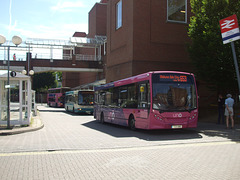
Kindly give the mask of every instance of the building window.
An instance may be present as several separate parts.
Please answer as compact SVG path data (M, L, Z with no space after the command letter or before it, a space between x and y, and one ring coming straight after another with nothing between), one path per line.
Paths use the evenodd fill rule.
M168 0L167 7L167 15L168 21L184 23L187 23L187 0Z
M120 0L116 5L116 29L120 29L118 28L122 27L122 0Z

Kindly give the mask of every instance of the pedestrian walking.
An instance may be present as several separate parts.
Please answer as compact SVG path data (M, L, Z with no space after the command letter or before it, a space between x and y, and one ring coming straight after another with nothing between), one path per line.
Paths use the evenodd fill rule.
M222 94L219 94L218 99L218 120L217 124L221 124L221 120L223 125L225 123L224 114L224 108L225 100L223 98Z
M233 130L234 126L234 121L233 117L234 113L233 111L234 99L232 99L232 95L231 94L227 94L227 99L225 101L225 109L226 123L226 127L228 130L229 126L229 116L231 120L231 127Z

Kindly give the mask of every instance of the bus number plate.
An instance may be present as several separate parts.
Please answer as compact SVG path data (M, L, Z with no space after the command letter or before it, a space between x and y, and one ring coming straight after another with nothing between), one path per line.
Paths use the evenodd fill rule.
M172 125L172 129L182 128L182 125Z

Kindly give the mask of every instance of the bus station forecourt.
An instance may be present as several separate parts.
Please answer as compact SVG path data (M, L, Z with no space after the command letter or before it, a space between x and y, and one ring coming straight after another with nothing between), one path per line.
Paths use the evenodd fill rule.
M217 125L210 120L210 122L206 122L207 120L205 119L203 123L200 119L200 121L198 121L197 126L196 128L193 128L196 132L203 133L211 134L213 136L217 136L223 134L224 134L225 137L230 137L230 139L233 139L237 141L240 141L240 124L236 124L234 130L231 130L225 129L225 126ZM36 131L41 129L44 128L44 124L40 116L41 112L41 110L39 112L39 108L38 111L37 115L32 118L32 122L30 126L26 127L13 127L12 129L0 128L0 135L2 136L9 135L13 135L30 132ZM43 105L44 104L40 104L37 106L41 108L40 109L42 109L43 106L47 106L47 104ZM79 117L81 117L80 114Z
M31 132L27 132L27 128L22 128L21 132L17 129L10 130L12 135L7 136L7 131L4 135L1 129L0 143L2 142L0 157L2 166L0 172L2 180L9 179L192 179L227 179L236 180L240 178L239 140L240 127L238 123L235 130L226 130L223 125L217 125L214 123L208 123L198 122L197 128L181 130L149 130L151 131L139 130L133 131L125 127L106 124L104 125L93 119L93 116L76 115L71 113L64 112L62 108L54 108L44 104L38 105L39 113L34 119L37 123L33 123L32 127L27 127ZM16 133L22 133L13 135L15 130Z
M197 123L197 127L195 128L190 128L188 129L198 132L196 133L200 133L214 137L222 137L233 141L240 142L240 125L238 122L235 126L235 129L226 129L224 125L219 125L215 123L214 124L212 120L207 120L206 118L202 117L202 119ZM44 121L41 117L41 114L45 112L46 107L54 109L62 111L60 110L63 108L58 108L50 107L46 104L38 104L38 112L36 116L33 116L31 125L30 126L24 127L13 127L12 129L0 128L0 136L18 135L19 134L32 132L40 130L44 128ZM80 120L81 119L81 115L76 115L78 116ZM99 126L103 126L99 121ZM118 126L116 127L122 128L122 126ZM94 122L97 119L93 119ZM111 129L111 126L107 127ZM157 130L160 131L164 131L162 130ZM131 131L130 128L129 131ZM138 131L137 128L136 131Z
M68 112L80 112L81 109L88 114L93 114L94 118L102 123L109 123L127 126L132 130L139 129L170 129L197 128L200 132L198 118L198 108L196 82L193 74L189 73L173 71L155 71L142 74L121 80L95 87L95 99L94 99L92 90L81 90L69 91L71 88L60 88L50 89L48 96L48 106L59 107L57 99L62 102L65 101L65 110ZM19 128L14 128L11 130L1 129L1 135L15 134L27 131L41 129L44 125L40 122L38 118L33 118L33 122L29 127ZM94 112L88 108L93 108L93 101L95 101ZM70 103L62 99L71 99ZM84 107L88 106L86 111ZM54 105L50 105L52 101ZM205 127L208 124L204 124Z
M81 115L68 112L64 109L45 105L39 105L37 116L32 117L32 124L28 127L15 127L9 130L0 128L0 144L2 141L0 160L5 164L4 169L0 171L4 180L9 179L129 179L197 179L240 179L240 158L238 154L240 147L240 127L237 122L235 129L225 129L225 125L217 125L213 123L203 123L213 121L205 119L198 121L198 111L196 86L193 75L189 73L173 72L155 72L142 74L134 77L108 84L96 90L97 94L95 98L100 113L92 115ZM147 130L152 120L158 122L158 128ZM154 113L150 118L138 118L146 112ZM155 98L159 94L165 98L161 99ZM119 101L113 101L118 93ZM83 102L83 96L80 97L79 102ZM137 121L141 122L144 126L139 125ZM162 85L165 91L160 91ZM123 111L131 112L129 115ZM122 126L129 124L127 128ZM10 167L14 164L14 170ZM107 100L102 104L103 99ZM144 113L135 114L142 111Z

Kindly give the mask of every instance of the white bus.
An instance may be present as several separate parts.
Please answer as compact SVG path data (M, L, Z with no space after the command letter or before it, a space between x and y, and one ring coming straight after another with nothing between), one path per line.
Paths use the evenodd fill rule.
M73 90L75 91L70 91L66 92L65 97L65 109L66 111L75 113L80 114L93 114L94 95L94 91L92 90Z

